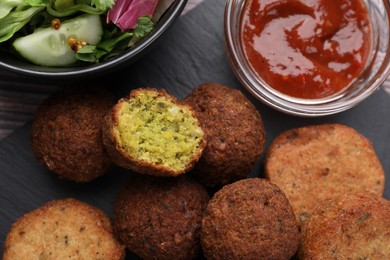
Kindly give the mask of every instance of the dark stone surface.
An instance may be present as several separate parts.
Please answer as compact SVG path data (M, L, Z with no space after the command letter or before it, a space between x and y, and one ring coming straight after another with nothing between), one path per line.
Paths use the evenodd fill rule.
M243 91L259 110L264 120L267 136L267 147L278 134L285 130L300 126L322 123L338 122L351 126L371 140L385 170L387 179L390 179L390 115L390 96L381 89L356 107L348 111L336 115L313 119L292 117L275 111L265 106L253 98L249 94L239 83L231 70L226 57L223 30L223 24L224 0L208 0L189 13L179 19L156 47L139 61L110 75L78 83L83 84L90 83L104 85L119 97L127 95L131 89L141 87L165 88L168 92L180 98L185 97L195 87L204 82L218 82ZM122 169L116 169L111 173L88 184L78 184L60 180L53 174L47 171L36 162L29 145L30 122L0 143L0 217L1 221L0 236L1 246L11 225L17 218L51 200L72 197L88 202L102 209L112 216L112 205L117 192L125 179L132 173ZM254 168L250 176L263 176L263 155ZM390 181L386 180L385 198L390 199ZM130 254L129 259L135 258Z

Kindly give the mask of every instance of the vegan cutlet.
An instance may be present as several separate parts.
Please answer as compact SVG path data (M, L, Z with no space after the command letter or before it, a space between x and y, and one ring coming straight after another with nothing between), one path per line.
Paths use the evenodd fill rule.
M99 209L86 203L74 199L53 200L40 207L28 213L16 221L12 226L6 238L4 245L3 260L46 259L52 260L59 259L108 259L117 260L124 259L125 255L125 247L119 243L114 235L111 220Z
M302 236L298 255L302 260L311 259L379 259L384 260L389 259L390 253L390 201L370 194L347 194L327 200L324 205L316 209L310 218L303 224L301 232Z
M267 152L265 163L265 176L279 187L286 195L294 209L298 221L302 223L310 216L319 203L330 197L350 193L364 192L376 194L380 198L384 190L384 171L371 143L368 139L350 127L339 124L326 124L320 125L307 126L286 131L274 139Z

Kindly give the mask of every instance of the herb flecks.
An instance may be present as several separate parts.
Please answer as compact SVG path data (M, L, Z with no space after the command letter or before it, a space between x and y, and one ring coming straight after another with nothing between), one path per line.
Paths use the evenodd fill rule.
M366 219L370 217L372 215L370 213L366 211L367 212L364 212L362 216L359 217L358 221L359 223L363 223Z

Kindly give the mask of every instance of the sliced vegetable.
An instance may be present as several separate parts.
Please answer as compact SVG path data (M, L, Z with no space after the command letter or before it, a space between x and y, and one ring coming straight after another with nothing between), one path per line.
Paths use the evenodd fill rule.
M75 18L65 21L60 25L58 30L54 29L51 27L38 30L32 34L19 38L14 41L13 46L20 55L33 63L38 65L49 66L69 66L77 61L75 51L79 50L84 45L88 44L95 45L99 43L102 37L103 31L99 15L84 14Z

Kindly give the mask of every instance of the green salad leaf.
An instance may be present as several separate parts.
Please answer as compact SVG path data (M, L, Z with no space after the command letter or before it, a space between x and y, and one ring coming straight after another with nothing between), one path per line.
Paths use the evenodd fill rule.
M62 10L66 9L75 5L75 4L74 0L57 0L58 1L54 1L52 4L56 10Z
M33 16L39 12L44 9L44 6L23 6L23 8L19 8L22 10L17 10L9 13L8 15L3 18L0 19L0 43L6 41L11 38L14 34L22 28L30 21Z
M0 19L4 18L5 17L13 10L19 11L22 10L27 7L39 7L46 6L46 1L42 0L1 0L0 3Z
M45 8L47 3L45 2L48 0L0 0L0 43L6 41L11 38L14 34L26 25L32 18L36 14Z
M1 19L8 15L11 10L20 5L23 4L23 0L5 0L4 2L0 2L0 19Z
M80 50L76 52L76 58L79 60L87 62L92 62L90 63L97 62L99 59L99 57L97 57L102 55L99 50L97 50L96 46L92 45L85 45L87 46L83 46Z
M133 32L136 37L143 37L154 29L154 24L149 16L139 17L138 22L136 28L134 28Z
M94 7L95 6L100 9L105 10L109 9L110 8L114 5L115 0L92 0L91 3Z
M115 49L119 50L118 46L123 43L127 43L127 42L132 36L132 34L130 33L125 32L114 38L110 38L105 40L103 40L98 44L96 46L87 44L87 45L82 47L76 54L76 58L79 60L89 62L93 62L95 63L100 61L102 57L108 58L107 55L112 53L114 49ZM128 44L123 44L121 49L125 49L127 45ZM127 40L126 42L124 41Z
M113 6L115 0L48 0L49 2L47 6L47 12L53 16L58 17L63 17L72 15L76 13L81 12L92 14L105 14L107 10Z

